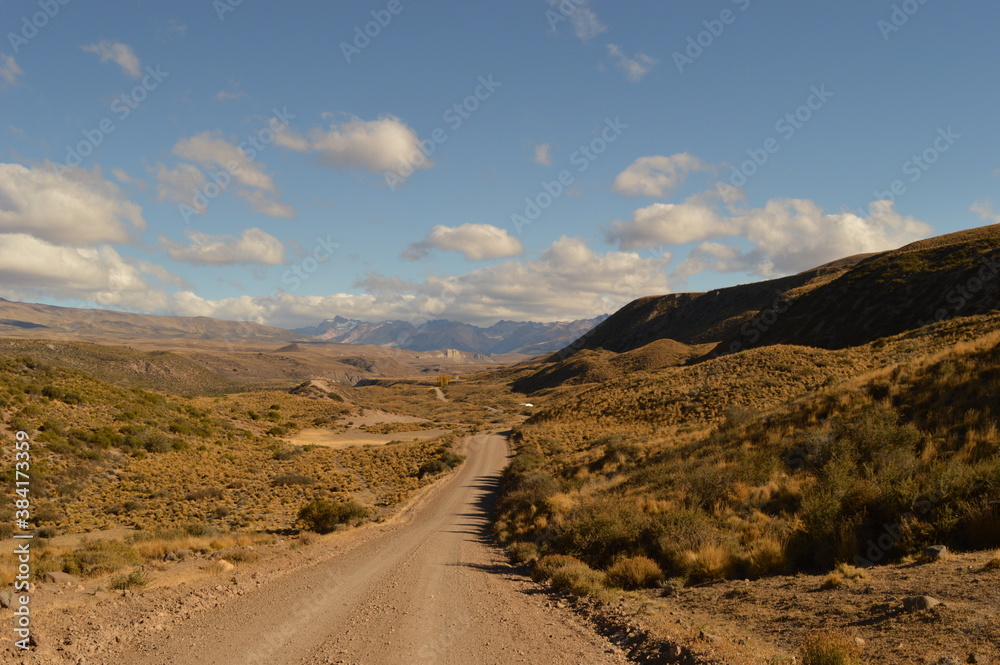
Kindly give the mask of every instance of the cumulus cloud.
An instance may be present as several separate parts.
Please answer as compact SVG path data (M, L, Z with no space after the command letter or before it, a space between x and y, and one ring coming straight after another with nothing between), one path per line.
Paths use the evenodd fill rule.
M715 208L706 202L696 199L690 199L684 203L676 204L656 203L635 211L629 221L615 220L606 235L608 242L617 243L621 249L631 250L655 247L666 244L682 244L701 241L709 238L737 234L741 229L737 220L717 212Z
M276 134L275 143L298 152L316 152L322 163L337 168L360 168L375 173L394 169L406 164L418 168L427 168L432 164L426 159L419 164L414 163L413 156L421 153L420 140L415 132L399 119L392 116L387 116L374 120L366 121L356 117L342 123L333 123L327 129L317 128L309 131L307 135L284 132Z
M970 209L977 214L983 219L992 223L1000 223L1000 213L997 212L992 201L985 200L973 204Z
M265 165L260 162L251 161L246 153L238 147L206 131L180 141L173 147L173 154L183 159L204 165L210 165L229 170L235 181L246 186L262 189L266 191L274 191L275 187L271 176L264 172Z
M616 64L625 74L627 79L631 82L639 82L648 74L651 69L657 62L654 58L642 53L638 53L633 57L629 57L624 53L620 47L614 44L607 44L608 53L615 59Z
M162 163L158 163L153 171L155 177L157 181L157 199L161 201L168 200L192 206L196 193L207 183L207 179L203 172L195 165L184 163L178 164L173 170Z
M98 55L102 63L113 62L119 65L130 76L137 78L141 75L141 64L131 47L122 43L103 40L97 43L83 46L83 51L94 53Z
M127 199L116 184L104 179L97 167L93 171L77 168L57 167L50 164L29 168L20 164L0 163L0 233L27 233L39 238L66 245L90 245L105 242L130 242L137 231L144 229L146 224L140 207Z
M456 251L460 252L469 260L483 260L509 257L522 254L523 247L519 240L510 236L506 230L487 224L466 224L456 227L450 227L443 225L436 225L425 240L413 244L403 253L403 257L414 261L427 255L429 250Z
M927 236L933 231L931 226L912 217L900 215L889 201L876 201L870 204L867 218L851 213L826 213L814 202L801 199L772 199L761 208L748 209L731 206L724 210L715 209L707 197L693 197L681 204L656 204L637 210L630 221L616 221L605 236L625 250L695 242L702 242L677 269L675 276L684 277L709 269L726 272L744 271L767 277L799 272L845 256L890 250ZM737 250L733 243L703 242L730 238L748 246L747 251Z
M272 177L266 171L266 166L262 162L254 160L238 146L206 130L205 132L177 141L172 150L174 155L188 161L179 163L171 169L159 162L154 171L158 184L158 200L169 200L189 206L199 215L205 212L204 202L198 196L210 181L206 173L213 174L213 181L225 183L231 182L234 192L249 203L254 211L265 216L279 218L291 218L295 216L295 207L278 200L278 192Z
M240 190L236 192L240 197L249 202L254 211L265 216L273 218L285 218L289 219L295 217L295 209L292 205L282 202L259 190Z
M0 79L7 85L14 85L23 71L17 63L14 57L4 54L0 54Z
M569 20L575 35L581 40L586 42L607 30L607 26L599 19L594 11L589 6L589 0L548 0L549 5L553 7ZM563 7L569 7L568 11L563 12Z
M534 162L544 166L548 166L552 164L551 153L551 148L548 143L544 143L535 146L534 153Z
M616 177L613 183L613 191L628 196L649 196L662 197L673 191L684 182L690 172L708 170L710 167L697 157L687 153L679 153L671 156L648 156L637 159Z
M258 228L248 228L238 235L216 235L191 231L187 233L189 244L183 246L164 237L160 237L160 244L173 260L194 265L209 265L213 266L232 265L278 265L286 263L284 246L277 238Z
M489 325L500 319L549 321L589 318L601 313L612 312L638 296L669 292L665 271L670 255L652 252L646 257L626 252L595 253L582 239L562 237L535 259L502 261L461 275L430 276L420 282L409 282L393 276L370 274L355 284L364 292L356 294L341 293L324 296L298 296L283 292L260 298L242 297L211 301L189 292L175 294L172 303L174 313L250 320L288 327L311 325L335 312L343 316L365 320L400 319L414 321L443 318Z
M148 311L167 307L168 301L164 293L150 287L142 277L140 270L126 261L111 247L82 248L61 246L24 233L0 234L0 284L5 295L28 300L37 300L47 297L91 301L107 307L141 308Z

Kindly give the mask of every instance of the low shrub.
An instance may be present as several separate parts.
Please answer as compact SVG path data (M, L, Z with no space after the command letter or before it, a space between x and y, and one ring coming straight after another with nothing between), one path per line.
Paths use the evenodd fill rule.
M655 561L644 556L621 558L606 571L608 580L615 585L627 590L652 587L664 579L663 572Z
M424 463L418 468L418 477L423 478L430 475L436 475L450 471L451 467L439 459L435 459Z
M802 665L860 665L860 655L858 646L844 636L830 632L814 633L808 636L802 648Z
M136 569L127 574L118 575L112 578L109 584L109 588L117 590L133 590L145 588L148 584L148 576L141 570Z
M351 499L336 503L326 500L315 500L305 505L298 513L298 520L304 525L307 530L322 534L329 533L344 525L357 525L370 516L370 509Z
M572 556L557 554L551 554L543 557L537 560L532 570L532 578L539 582L548 580L557 569L564 566L582 563L578 558Z
M284 474L277 477L271 481L272 486L312 485L319 481L306 475L291 473L293 474Z
M513 561L522 564L531 564L539 558L539 552L538 548L533 542L513 542L507 547L507 551Z
M63 571L71 574L89 577L112 573L139 562L139 556L135 549L126 544L115 541L94 541L84 543L73 552L63 555L62 566Z

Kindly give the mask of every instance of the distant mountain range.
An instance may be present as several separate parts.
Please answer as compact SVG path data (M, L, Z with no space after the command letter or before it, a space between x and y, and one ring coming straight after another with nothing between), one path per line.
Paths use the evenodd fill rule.
M72 308L34 303L16 302L0 298L0 337L16 337L81 339L99 342L112 340L125 341L136 339L221 340L256 342L288 342L298 340L299 336L290 331L249 322L228 321L205 317L164 316L95 309Z
M546 323L501 321L487 328L446 320L433 320L417 326L404 321L365 322L336 316L315 326L295 329L295 333L330 342L384 346L415 351L427 351L450 349L479 354L499 354L514 353L536 355L560 349L581 336L606 319L607 314L596 318L565 322Z

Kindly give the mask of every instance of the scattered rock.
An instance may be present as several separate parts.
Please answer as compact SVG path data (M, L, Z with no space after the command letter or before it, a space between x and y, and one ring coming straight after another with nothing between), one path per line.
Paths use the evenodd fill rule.
M938 661L936 661L935 665L961 665L959 659L949 656L940 658Z
M947 557L949 553L947 546L941 545L934 545L923 548L923 558L928 561L936 561L941 560Z
M14 604L15 595L13 591L4 591L0 593L0 608L9 608Z
M988 659L985 655L973 653L969 655L967 662L980 665L984 665L989 662Z
M72 575L59 571L51 571L45 573L43 576L43 581L47 583L52 583L62 585L78 586L80 583L79 579Z
M699 632L699 639L709 642L714 643L718 643L722 642L722 638L718 636L708 633L703 630Z
M908 612L915 612L930 609L939 605L943 605L941 601L929 596L911 596L903 598L903 609Z
M222 572L230 572L236 569L235 565L225 559L219 558L216 563L220 568Z
M866 640L863 640L865 639L859 637L854 637L854 643L858 646L863 648L866 644Z

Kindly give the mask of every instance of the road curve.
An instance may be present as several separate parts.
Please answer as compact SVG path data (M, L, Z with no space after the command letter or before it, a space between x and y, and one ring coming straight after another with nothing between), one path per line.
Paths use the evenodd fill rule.
M501 554L488 540L488 508L495 495L500 472L507 459L506 441L499 435L481 435L467 439L467 460L452 476L433 489L403 521L379 528L356 547L273 582L266 583L172 630L152 643L131 645L131 653L108 657L107 665L316 665L320 664L381 665L544 663L548 665L598 665L627 662L618 650L577 620L569 611L547 606L546 598L512 581Z

